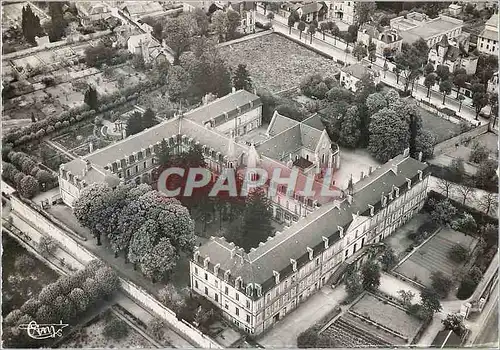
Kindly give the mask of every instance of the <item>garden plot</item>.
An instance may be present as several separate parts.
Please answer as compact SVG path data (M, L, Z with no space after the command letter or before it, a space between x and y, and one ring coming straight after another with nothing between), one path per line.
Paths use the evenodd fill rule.
M110 80L109 80L103 76L103 73L99 73L94 75L89 76L86 78L87 82L93 86L95 86L99 95L108 95L116 92L119 91L119 90L116 83ZM128 81L127 84L128 86Z
M37 296L43 287L55 281L58 277L57 273L52 270L31 254L24 248L13 238L6 234L2 234L2 247L3 249L2 262L3 271L2 276L2 316L4 317L12 310L21 306L26 301L33 296Z
M54 49L50 50L46 50L38 52L35 55L42 61L48 64L61 63L65 63L69 59L74 58L76 55L74 51L69 47L64 47L62 48Z
M88 323L89 324L80 330L77 331L59 347L63 348L141 348L151 348L152 344L145 338L127 324L127 334L118 339L107 338L104 334L104 329L106 324L113 321L115 321L119 318L110 310L107 310L106 312L98 316Z
M89 124L76 129L78 130L73 130L65 134L56 137L51 140L58 144L62 147L71 152L72 150L81 146L87 143L89 136L94 135L93 131L94 129L94 124Z
M47 93L50 93L52 97L56 99L60 104L67 107L68 109L79 106L84 103L84 94L85 90L79 90L74 88L73 83L68 82L66 83L59 84L56 86L50 87L46 89Z
M246 64L255 88L260 89L266 89L274 93L297 86L306 74L312 72L320 74L324 76L328 75L332 76L339 72L335 62L326 58L290 40L276 34L270 34L231 45L219 48L221 55L233 70L240 64Z
M449 228L442 228L438 233L431 238L419 248L413 251L410 257L405 260L395 271L400 274L410 279L420 283L427 287L431 287L431 281L430 277L433 272L440 272L451 279L455 272L464 265L466 261L460 264L450 259L448 255L450 250L456 243L468 248L471 252L477 240L475 238L453 230Z
M36 55L32 55L13 60L12 61L12 62L16 67L25 69L28 65L29 66L33 68L46 66L45 65L45 63L39 59Z
M363 297L351 307L351 310L360 315L384 327L396 332L400 335L404 337L410 342L416 335L421 327L422 321L415 317L410 315L405 310L366 292Z
M20 149L31 156L39 162L43 164L54 171L58 172L60 164L66 163L72 160L70 157L56 149L47 143L45 142L36 142L23 145Z
M22 16L22 11L23 7L29 4L29 2L14 2L10 3L2 3L2 24L10 26L11 25L16 25L21 26ZM37 7L31 6L32 11L39 17L41 21L45 20L49 18L47 14L41 11L39 11Z

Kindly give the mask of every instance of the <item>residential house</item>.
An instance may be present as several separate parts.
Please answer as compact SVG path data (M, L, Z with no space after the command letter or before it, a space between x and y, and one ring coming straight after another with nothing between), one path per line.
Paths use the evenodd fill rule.
M310 2L306 2L297 4L295 10L299 16L299 18L303 19L306 23L310 23L314 20L320 22L328 18L329 14L328 7L326 3L321 1L314 1Z
M167 61L167 54L161 46L159 42L152 36L151 32L135 35L130 36L127 41L127 47L129 52L133 54L142 56L145 64L152 63L162 63Z
M241 23L239 29L242 32L246 34L255 33L256 11L256 3L251 1L234 1L230 2L228 6L232 8L232 9L240 14L241 19Z
M148 16L159 16L166 13L165 11L160 3L156 1L124 1L120 8L122 12L135 21Z
M499 52L499 42L498 19L499 15L496 13L486 22L484 30L479 34L478 39L477 48L479 52L485 53L493 55L498 56Z
M401 51L402 43L403 41L401 36L396 30L389 28L378 28L373 25L365 23L359 28L357 38L357 42L362 42L367 48L370 43L375 44L376 48L376 54L382 56L384 55L384 50L389 49L394 54Z
M354 184L343 198L326 204L291 226L269 238L248 252L221 237L213 237L194 252L190 265L191 289L209 300L220 309L225 317L245 332L256 335L264 333L298 307L323 286L337 283L349 266L354 266L384 239L392 234L422 209L427 196L429 173L428 165L410 157L408 148L403 154L396 157L369 174L361 174L360 181Z
M467 74L475 74L477 67L478 57L467 53L464 49L459 47L457 41L449 42L447 37L445 34L439 43L436 44L430 49L428 57L428 62L434 65L435 70L440 64L448 67L450 72L454 72L456 69L463 68L466 70Z
M488 92L494 94L498 93L499 76L498 72L495 72L492 77L488 82L487 89Z
M430 19L427 15L416 12L411 12L405 16L401 16L390 20L390 24L391 28L397 30L403 38L403 42L410 44L422 38L427 43L428 47L431 47L439 42L445 34L449 40L456 38L462 33L463 23L464 21L447 16L441 15L434 19Z
M81 1L77 1L75 4L82 26L89 26L101 20L105 20L111 17L111 10L106 4L98 2Z
M361 63L357 63L352 65L347 66L341 69L340 76L340 82L342 86L351 91L356 92L357 90L357 83L366 75L370 75L374 79L374 83L377 84L380 82L380 74L376 71L375 71Z
M349 25L352 25L356 23L355 5L355 1L330 1L330 17L333 19L339 20Z
M448 8L448 11L451 16L455 16L455 17L459 15L462 11L462 5L456 4L450 4Z

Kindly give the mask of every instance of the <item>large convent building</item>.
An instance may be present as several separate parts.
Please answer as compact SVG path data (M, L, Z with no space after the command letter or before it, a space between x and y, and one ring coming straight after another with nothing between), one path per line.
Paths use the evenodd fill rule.
M319 117L314 115L301 123L275 113L269 126L262 134L258 132L262 125L262 104L258 96L243 90L239 90L171 119L121 141L60 166L59 181L61 196L65 204L71 206L83 188L93 183L106 183L113 188L122 181L132 181L136 183L151 183L153 172L158 166L158 155L163 139L175 151L183 151L196 144L201 146L207 165L215 174L219 174L226 168L237 169L240 175L247 168L265 168L271 175L275 169L281 169L281 177L286 177L292 170L299 169L299 177L295 188L290 188L271 181L266 186L273 186L276 190L272 198L272 208L274 217L289 224L295 222L313 212L322 205L340 197L341 192L334 184L332 177L326 175L339 168L340 156L338 146L331 141ZM314 179L315 196L308 196L302 191L308 176ZM329 189L330 196L321 196L320 189L325 186ZM258 142L245 140L254 131Z

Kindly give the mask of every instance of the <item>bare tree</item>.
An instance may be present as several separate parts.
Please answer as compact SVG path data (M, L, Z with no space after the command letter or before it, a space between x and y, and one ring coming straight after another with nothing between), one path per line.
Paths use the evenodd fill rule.
M452 182L446 179L441 178L437 178L437 187L442 191L440 192L445 193L447 199L449 197L449 193L455 184Z
M464 181L463 183L458 185L457 189L463 200L461 204L465 205L467 199L474 199L475 188L473 187L473 183L470 181Z
M498 195L495 193L493 193L488 192L480 198L479 203L479 208L484 211L485 214L488 215L493 214L498 206Z

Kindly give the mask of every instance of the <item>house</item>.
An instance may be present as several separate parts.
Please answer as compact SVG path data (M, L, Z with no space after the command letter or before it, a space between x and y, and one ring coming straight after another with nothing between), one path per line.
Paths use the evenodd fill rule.
M464 49L459 47L457 41L448 41L447 35L444 35L439 43L436 44L430 49L428 57L428 62L434 65L435 70L440 65L444 65L448 67L450 72L454 72L456 69L463 68L466 70L467 74L474 74L477 68L478 56L470 55Z
M141 55L143 58L145 63L162 63L167 61L167 54L161 46L159 42L152 36L151 32L135 35L130 36L127 41L127 47L129 52L135 55Z
M377 84L380 82L380 77L379 73L364 65L365 64L358 63L350 65L341 69L340 78L340 82L342 86L351 91L356 92L357 88L356 84L366 75L370 75L374 79L374 83Z
M462 33L463 23L464 21L447 16L441 15L434 19L430 19L427 15L416 12L411 12L404 16L400 16L390 20L390 27L398 31L402 37L404 42L410 44L422 38L427 43L428 47L431 47L439 42L445 34L449 40L456 38Z
M362 174L359 181L352 185L344 197L324 205L296 223L271 237L248 252L221 237L213 237L194 252L190 265L190 284L192 291L205 297L221 310L224 316L239 328L250 334L257 335L270 329L325 285L330 285L339 280L348 267L352 266L372 249L377 249L383 239L389 236L421 210L427 197L429 170L427 164L410 157L408 148L402 155L397 156L368 175Z
M499 52L499 43L498 38L499 34L498 27L498 19L499 15L496 13L486 22L484 30L479 34L478 38L477 47L478 51L484 53L493 55L498 56Z
M349 25L353 25L356 21L355 6L355 1L330 1L330 18L334 19L339 20Z
M448 8L448 11L451 16L455 16L455 17L459 15L462 11L462 6L458 4L450 4Z
M295 10L299 16L299 18L303 19L307 24L315 20L319 22L324 20L328 18L329 13L328 12L328 7L325 2L319 1L313 1L311 2L306 2L299 4L297 4Z
M498 93L499 76L498 72L495 72L490 80L488 81L487 90L489 93L494 94Z
M136 21L141 18L149 16L157 16L161 15L165 13L165 11L160 3L156 1L127 1L122 4L120 10L128 16L133 20Z
M89 26L96 22L101 20L105 20L111 17L111 10L106 4L98 2L81 1L77 1L75 4L77 11L78 15L83 26Z
M378 28L373 25L365 23L359 28L357 37L357 41L363 43L366 47L371 43L375 44L376 48L376 54L382 56L384 55L384 51L388 49L394 54L401 51L402 43L403 41L401 36L396 30L389 28Z

